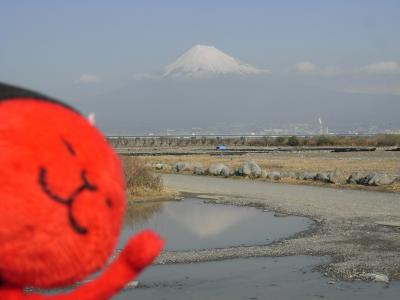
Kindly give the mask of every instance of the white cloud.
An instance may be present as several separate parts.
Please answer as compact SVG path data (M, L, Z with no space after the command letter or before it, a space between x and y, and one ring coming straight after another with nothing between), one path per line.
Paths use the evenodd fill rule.
M78 82L81 83L87 84L92 83L97 83L101 81L101 78L99 76L91 74L87 74L83 73L79 78Z
M335 66L319 66L309 61L303 61L295 64L295 71L300 74L325 76L329 77L333 76L346 75L374 74L378 75L393 74L400 74L400 62L392 61L383 61L375 63L368 64L360 67L354 68L343 68Z
M296 72L301 74L310 75L310 74L315 75L327 77L329 77L346 74L344 70L336 66L330 66L322 67L308 61L304 61L296 64L295 67Z
M317 70L317 66L314 64L308 61L302 61L304 62L300 62L295 65L296 70L300 73L304 74L308 74L315 73Z
M375 74L383 74L400 72L400 63L399 63L395 61L381 61L383 62L379 62L371 64L366 65L360 68L360 71L364 73Z

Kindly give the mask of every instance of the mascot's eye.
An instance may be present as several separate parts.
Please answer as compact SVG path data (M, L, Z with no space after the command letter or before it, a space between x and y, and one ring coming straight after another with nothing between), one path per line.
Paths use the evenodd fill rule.
M66 140L62 138L63 139L61 139L64 145L67 149L69 153L73 156L76 156L76 153L74 148L71 143Z
M104 200L106 205L108 206L106 207L112 208L113 207L113 203L110 198L107 198Z

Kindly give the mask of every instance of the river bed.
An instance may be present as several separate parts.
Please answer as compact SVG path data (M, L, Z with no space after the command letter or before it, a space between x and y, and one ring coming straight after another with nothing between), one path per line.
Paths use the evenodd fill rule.
M315 267L330 263L332 258L325 256L313 256L298 255L278 257L257 257L230 259L197 263L158 265L148 268L139 278L138 288L124 290L114 299L179 299L215 299L219 300L244 299L376 299L397 299L400 294L400 284L397 280L386 283L367 282L358 280L352 281L340 281L316 271ZM121 247L128 236L143 228L149 227L159 232L167 241L167 251L180 251L223 248L242 246L241 249L251 249L251 245L264 245L263 248L278 240L289 238L297 233L311 228L314 224L310 219L299 217L276 217L274 213L251 207L203 203L200 199L188 198L181 202L173 202L160 205L150 204L143 218L134 218L135 214L127 218L120 242Z
M400 294L400 282L394 282L389 285L383 283L353 282L335 281L312 269L316 266L329 262L330 258L324 257L296 256L294 257L266 258L255 258L228 260L224 261L178 265L154 266L148 269L140 278L139 287L121 292L115 299L121 300L134 299L173 300L201 300L210 299L221 300L264 299L281 300L318 299L369 300L398 299Z

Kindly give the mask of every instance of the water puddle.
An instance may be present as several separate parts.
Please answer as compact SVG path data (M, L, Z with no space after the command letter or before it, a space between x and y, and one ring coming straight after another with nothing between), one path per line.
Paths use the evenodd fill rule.
M275 217L273 212L267 212L251 207L239 207L228 205L205 204L202 200L189 198L179 202L133 204L129 207L118 247L120 248L125 244L127 239L138 231L144 228L151 228L158 232L166 241L166 250L192 250L227 247L245 245L263 245L292 235L298 232L305 230L312 224L311 220L301 217Z
M400 282L393 282L389 285L378 283L354 282L336 282L312 270L314 266L327 262L330 259L318 257L296 256L298 257L260 258L239 259L197 264L156 266L151 267L142 274L139 280L140 284L138 288L122 292L114 299L119 300L135 299L172 300L202 300L206 299L221 300L264 299L284 300L291 299L301 300L312 299L361 299L365 300L380 299L399 299L400 291Z

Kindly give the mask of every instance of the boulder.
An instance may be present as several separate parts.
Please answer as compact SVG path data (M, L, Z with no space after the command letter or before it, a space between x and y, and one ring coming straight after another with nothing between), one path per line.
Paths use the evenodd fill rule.
M317 173L307 172L302 172L298 175L298 179L305 180L315 180L315 178L317 175Z
M376 173L371 173L369 174L365 175L367 176L362 176L357 180L357 184L364 185L371 185L373 179L376 175Z
M175 164L175 169L178 173L179 172L190 170L190 164L188 163L183 162L179 162Z
M346 182L355 184L354 183L362 185L373 186L389 185L395 182L396 180L396 176L389 175L384 173L370 173L364 176L362 176L358 173L352 173Z
M282 178L281 173L278 171L274 171L270 173L270 175L271 179L276 180L281 180Z
M285 171L281 171L283 172L278 172L280 173L280 177L282 178L286 178L289 177L289 172Z
M336 169L332 172L330 172L328 173L329 183L338 184L342 184L346 183L346 179L342 172L338 169Z
M261 169L255 161L251 160L252 161L247 161L242 164L237 170L237 174L240 176L259 177L260 177L262 169L261 171Z
M211 164L208 169L208 174L211 175L216 176L220 176L223 169L225 169L224 172L226 172L226 168L227 168L224 164L218 163L214 164ZM228 169L229 171L229 168Z
M369 179L367 184L373 186L389 185L393 183L395 181L395 177L387 174L377 173L375 174L370 174L372 175L367 178Z
M205 173L203 168L198 166L195 166L193 169L193 174L198 175L204 175L204 173Z
M260 176L262 178L267 178L268 176L268 171L264 170L262 170Z
M363 279L372 281L377 282L389 283L389 278L388 276L384 274L374 273L365 273L367 274L362 274L361 276Z
M359 172L355 172L350 175L346 181L348 182L346 183L353 184L358 184L360 179L362 176Z
M171 168L170 165L163 163L158 163L154 165L155 169L160 170L167 170Z
M281 178L296 178L297 176L298 175L294 172L290 171L282 171L280 172Z
M326 183L329 183L330 181L330 180L327 173L317 173L314 179L314 180L319 181Z
M228 168L230 167L224 166L223 167L221 170L220 175L225 177L229 177L231 173L230 169Z

